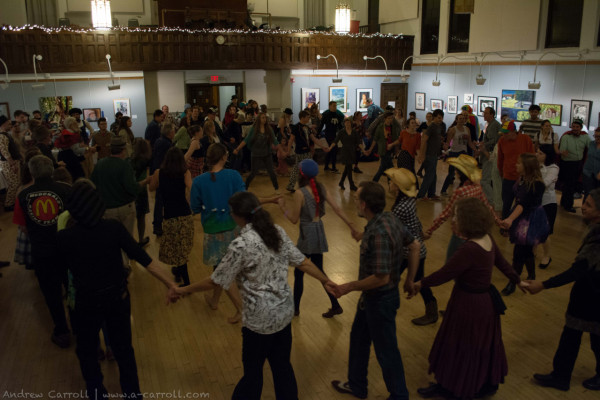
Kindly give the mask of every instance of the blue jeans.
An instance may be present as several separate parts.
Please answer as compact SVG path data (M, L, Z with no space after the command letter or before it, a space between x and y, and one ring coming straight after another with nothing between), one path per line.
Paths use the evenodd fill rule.
M417 198L422 198L426 196L431 197L435 196L436 187L437 181L437 156L427 156L423 162L425 173L421 186L417 195Z
M360 397L367 396L367 375L371 343L374 347L376 356L382 370L384 380L387 389L390 393L389 399L410 399L406 385L402 360L397 343L395 318L400 302L398 287L387 291L368 294L363 293L359 301L351 332L350 341L348 380L353 393Z

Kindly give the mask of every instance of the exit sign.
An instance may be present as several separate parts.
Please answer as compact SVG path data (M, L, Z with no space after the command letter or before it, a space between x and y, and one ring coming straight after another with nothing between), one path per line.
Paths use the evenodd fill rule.
M219 80L219 76L210 76L210 81L213 82L218 82Z

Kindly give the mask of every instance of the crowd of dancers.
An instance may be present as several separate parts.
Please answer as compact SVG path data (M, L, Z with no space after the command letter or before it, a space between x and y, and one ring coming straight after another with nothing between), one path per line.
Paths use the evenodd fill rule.
M216 309L223 288L237 310L228 322L242 322L244 372L231 397L235 399L260 399L264 361L270 362L277 399L298 399L298 389L290 359L293 317L299 315L305 273L321 282L332 306L321 315L330 319L344 312L337 299L351 292L361 292L351 330L347 378L331 381L335 390L360 398L368 398L367 369L372 343L390 399L409 399L397 338L395 317L399 307L401 275L407 270L402 288L410 299L420 293L425 305L425 315L412 321L416 325L434 324L444 315L428 358L436 383L417 390L422 397L477 398L496 393L508 372L499 316L507 309L502 300L518 288L531 294L574 282L562 335L550 374L534 374L534 379L542 385L568 391L583 332L589 332L597 364L595 375L582 383L588 390L600 390L600 194L598 188L600 129L586 146L594 182L586 182L581 216L591 226L570 268L544 282L536 281L535 247L543 269L551 263L549 242L557 212L556 183L559 177L555 139L540 127L535 145L526 131L518 132L514 121L496 122L494 109L486 108L487 127L473 137L476 124L467 105L448 131L443 123L444 112L435 109L422 125L412 116L405 120L400 111L382 110L369 99L369 115L343 116L332 103L322 116L316 106L300 112L298 124L291 124L292 111L287 109L275 125L266 113L233 101L222 124L211 107L203 119L198 108L190 108L178 121L166 110L157 110L144 138L133 138L130 120L122 117L115 132L108 131L105 119L87 144L77 110L63 121L64 129L54 136L43 120L29 124L30 144L9 129L9 120L0 116L2 170L19 173L17 189L7 190L14 199L6 206L19 228L16 258L34 270L54 323L52 341L60 347L70 347L72 329L77 341L76 351L90 398L107 396L99 363L99 333L103 331L108 353L118 361L122 392L134 399L141 393L132 341L128 279L132 258L166 286L169 303L202 290L210 307ZM322 260L329 247L322 218L329 207L348 227L348 235L360 243L358 279L344 284L328 279ZM335 200L334 194L319 180L319 173L335 173L339 146L344 169L339 187L348 179L357 215L367 221L364 227L357 226ZM435 200L437 162L443 154L449 167L441 195L450 192L444 209L425 230L417 214L417 201ZM448 218L453 223L444 266L429 275L425 274L426 243ZM202 260L215 271L199 282L190 282L188 260L194 244L194 215L199 213L203 232ZM158 261L171 267L170 274L143 249L150 241L145 235L145 219L150 210L148 190L155 192L153 229L159 242ZM296 245L262 205L276 203L283 217L300 227ZM266 170L276 193L259 198L248 189L262 168ZM374 156L380 165L372 180L354 181L353 174L361 173L357 161ZM511 263L504 258L491 235L494 223L514 245ZM440 311L432 288L453 280L455 284L445 310ZM285 173L284 163L292 167L286 194L281 196L273 158L279 160L278 173ZM510 280L500 293L490 281L494 265ZM490 158L502 178L499 189L489 173ZM420 161L426 174L419 185L414 161ZM293 291L288 284L288 266L295 266ZM67 288L69 325L63 302L63 286ZM387 192L396 197L389 211L385 211ZM501 189L502 205L492 192ZM378 182L382 176L387 179L387 190ZM315 162L323 151L324 167ZM483 187L483 180L488 178L492 191ZM52 154L52 143L59 149L58 158ZM132 237L136 219L138 240ZM520 277L524 266L528 272L525 280ZM573 203L562 205L570 212Z

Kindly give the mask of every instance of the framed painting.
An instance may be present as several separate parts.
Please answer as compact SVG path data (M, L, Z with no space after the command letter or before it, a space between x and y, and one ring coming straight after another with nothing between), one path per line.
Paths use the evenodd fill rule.
M589 126L590 116L591 118L592 101L588 100L571 100L571 114L569 122L569 127L570 127L574 119L578 118L582 120L585 126Z
M368 107L368 105L367 101L370 97L372 100L372 95L373 89L356 89L357 99L357 111L366 112Z
M415 109L418 110L425 110L425 101L426 97L425 93L417 92L415 94Z
M560 126L562 121L562 107L564 107L560 104L538 103L541 109L539 117L540 119L545 120L545 119L549 120L552 125Z
M347 87L343 86L329 86L329 102L333 101L337 103L337 109L343 113L347 112Z
M88 122L97 122L99 118L103 116L100 108L85 108L81 111L83 111L83 115L84 119Z
M534 104L535 96L535 91L531 90L502 90L501 105L502 109L501 113L508 115L509 119L513 119L517 121L523 121L529 118L529 107Z
M479 116L483 116L483 113L486 107L490 107L494 109L495 110L497 110L497 97L478 96L477 105L477 115Z
M473 104L474 102L474 94L472 93L468 93L470 94L464 94L464 99L463 103L466 104Z
M438 109L443 109L443 100L439 99L431 99L430 103L432 111Z
M11 115L10 114L9 103L7 102L1 102L0 105L0 116L3 115L7 117L8 119L12 119Z
M452 114L456 114L457 113L458 105L458 96L448 96L447 101L447 112Z
M319 105L320 101L320 89L316 88L301 88L301 106L302 110L309 108L314 104Z
M120 112L125 116L131 117L130 99L114 99L113 101L114 111L114 115L115 113Z

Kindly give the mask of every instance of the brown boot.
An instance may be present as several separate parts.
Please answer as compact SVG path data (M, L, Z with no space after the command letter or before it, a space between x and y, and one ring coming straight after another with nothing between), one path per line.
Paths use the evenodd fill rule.
M438 319L438 313L437 302L438 301L434 300L426 304L426 313L424 316L412 320L412 323L419 326L422 326L435 323Z

